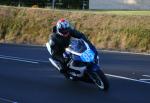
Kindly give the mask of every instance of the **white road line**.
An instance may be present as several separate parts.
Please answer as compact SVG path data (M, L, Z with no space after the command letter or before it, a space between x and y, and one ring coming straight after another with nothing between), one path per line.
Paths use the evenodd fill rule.
M10 56L0 55L0 58L3 59L13 60L23 62L31 63L38 64L39 62L28 60L23 59L25 58L14 57Z
M145 77L150 77L150 75L141 75Z
M150 81L150 79L139 79L145 81Z
M0 100L4 101L5 102L14 103L18 103L18 102L7 99L4 98L0 98Z
M102 52L100 51L106 52L115 53L128 54L132 54L141 55L150 56L150 54L148 53L139 53L129 52L117 51L104 50L98 50L98 51Z
M150 81L150 75L141 75L144 77L149 77L149 79L139 79L145 81Z
M111 77L123 79L133 81L142 83L149 84L150 84L150 82L139 80L126 77L114 75L110 74L106 74L106 75Z

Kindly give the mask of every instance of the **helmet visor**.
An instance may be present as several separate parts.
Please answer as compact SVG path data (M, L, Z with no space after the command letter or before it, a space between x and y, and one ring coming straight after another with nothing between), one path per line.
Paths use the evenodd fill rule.
M66 29L62 28L58 30L60 31L59 32L63 35L61 36L66 36L64 37L69 36L69 28L64 28Z

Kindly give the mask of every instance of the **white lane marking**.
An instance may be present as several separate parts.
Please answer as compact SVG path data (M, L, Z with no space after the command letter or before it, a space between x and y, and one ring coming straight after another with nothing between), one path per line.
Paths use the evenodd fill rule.
M145 81L150 81L150 80L149 76L150 78L150 75L141 75L144 77L148 77L149 79L139 79Z
M148 84L150 84L150 82L139 80L126 77L114 75L110 74L105 74L108 76L118 78L128 80L138 82Z
M0 98L0 100L4 101L5 102L14 103L18 103L18 102L10 100L11 99Z
M141 75L145 77L150 77L150 75Z
M45 43L44 45L40 45L28 44L20 44L8 43L0 43L0 44L7 45L20 46L33 47L45 47Z
M150 81L150 79L139 79L145 81Z
M10 56L0 55L0 58L3 59L13 60L18 61L30 63L38 64L39 62L28 60L23 59L25 58L14 57Z
M141 55L150 56L150 54L148 53L140 53L128 52L116 51L104 50L98 50L98 51L102 52L100 51L106 52L115 53L128 54L132 54Z

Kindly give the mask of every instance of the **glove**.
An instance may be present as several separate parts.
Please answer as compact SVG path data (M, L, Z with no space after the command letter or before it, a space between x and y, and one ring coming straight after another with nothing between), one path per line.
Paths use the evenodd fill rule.
M65 65L66 64L70 61L70 57L68 53L66 52L63 53L64 61Z
M69 54L66 52L64 52L63 55L64 58L69 58Z

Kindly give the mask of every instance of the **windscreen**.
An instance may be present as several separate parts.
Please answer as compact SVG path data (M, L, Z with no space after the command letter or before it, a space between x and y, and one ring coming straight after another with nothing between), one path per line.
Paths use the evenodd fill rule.
M80 39L79 39L74 38L70 40L70 42L69 49L70 49L76 52L81 53L85 51L87 49L85 43L84 45L84 41Z

